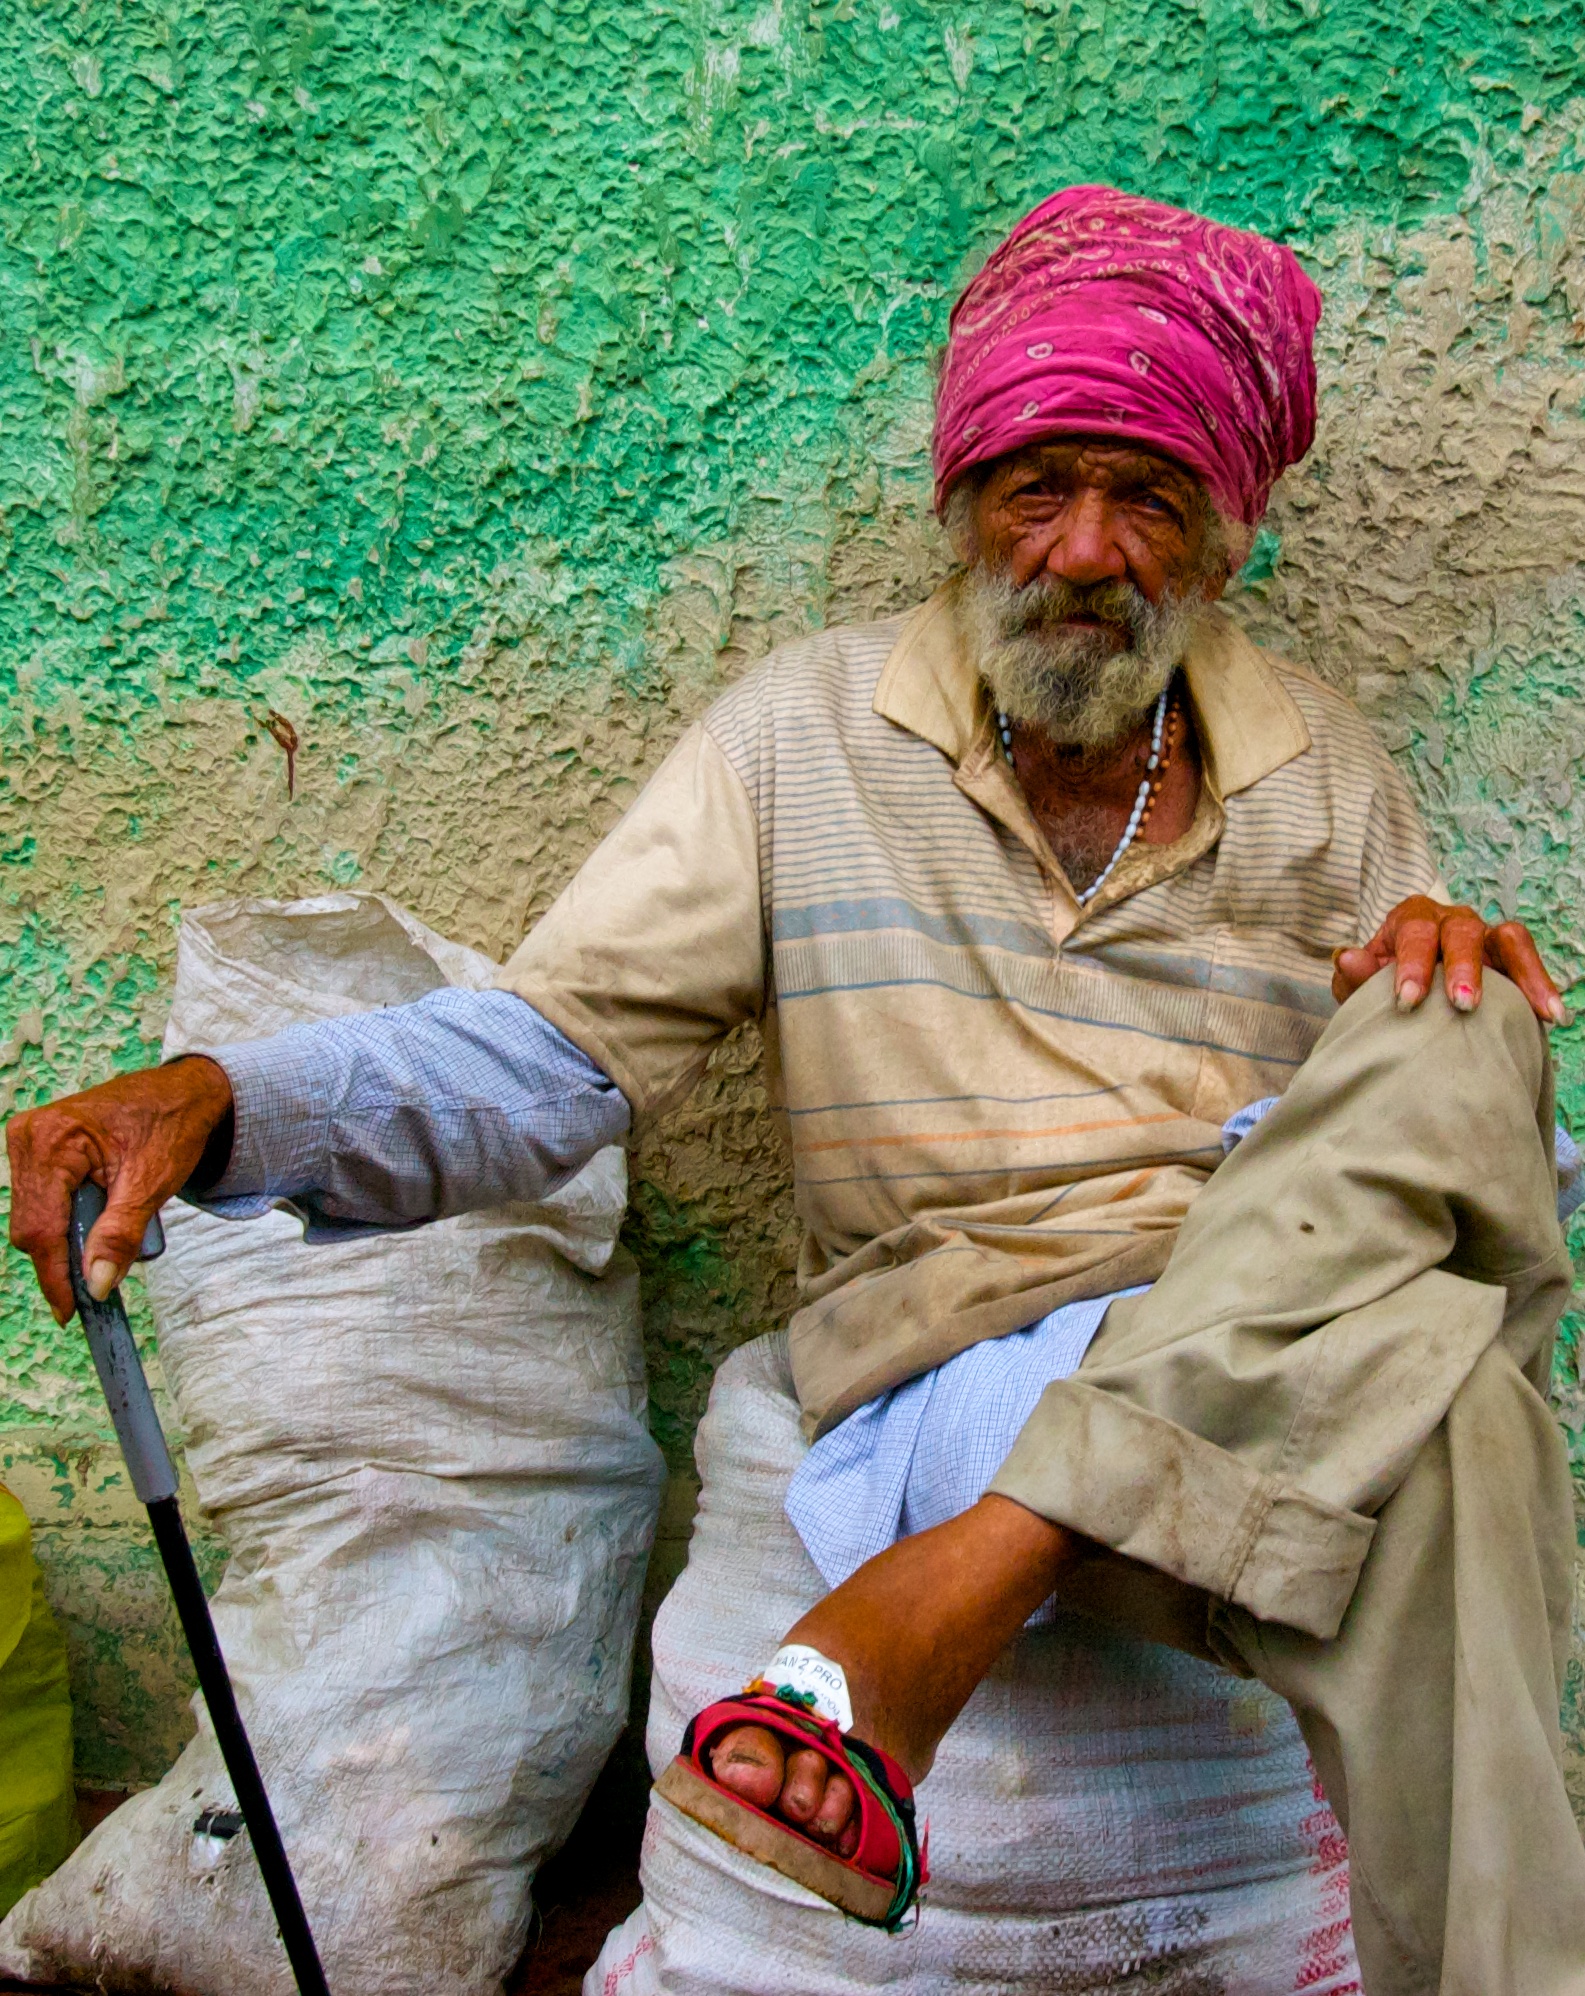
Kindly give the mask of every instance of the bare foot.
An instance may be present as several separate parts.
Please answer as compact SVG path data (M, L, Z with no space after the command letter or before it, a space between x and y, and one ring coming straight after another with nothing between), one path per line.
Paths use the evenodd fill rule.
M1013 1501L989 1495L955 1520L901 1541L864 1565L789 1631L785 1641L813 1648L845 1668L854 1714L853 1734L893 1756L915 1784L928 1773L941 1738L1003 1649L1079 1556L1084 1542ZM722 1735L712 1754L713 1776L722 1786L847 1856L858 1846L859 1820L853 1785L813 1749L785 1754L777 1738L764 1728L746 1725Z
M712 1757L715 1780L761 1809L774 1813L845 1857L851 1854L859 1842L860 1824L851 1782L813 1749L785 1754L781 1740L764 1727L750 1726L735 1728L719 1740Z

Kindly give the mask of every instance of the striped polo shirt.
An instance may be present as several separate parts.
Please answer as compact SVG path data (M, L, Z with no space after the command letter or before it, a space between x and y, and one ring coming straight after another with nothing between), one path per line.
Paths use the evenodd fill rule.
M1351 702L1301 669L1260 652L1220 610L1199 619L1183 667L1202 757L1201 799L1189 831L1173 844L1131 847L1095 900L1082 909L999 751L987 698L964 652L950 583L907 618L823 632L774 652L728 691L690 732L500 974L616 1080L640 1116L685 1096L719 1038L747 1019L763 1028L768 1085L791 1145L803 1239L790 1350L809 1430L821 1432L878 1392L1056 1307L1158 1275L1189 1204L1221 1157L1220 1124L1245 1102L1281 1092L1332 1014L1330 952L1366 938L1405 895L1442 891L1414 805L1381 745Z

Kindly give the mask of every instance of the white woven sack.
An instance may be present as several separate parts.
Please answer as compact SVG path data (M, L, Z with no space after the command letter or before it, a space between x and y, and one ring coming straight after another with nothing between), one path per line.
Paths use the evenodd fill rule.
M643 1847L643 1905L612 1937L584 1984L585 1996L853 1996L885 1989L925 1996L1094 1996L1148 1990L1155 1996L1343 1996L1360 1988L1349 1929L1347 1860L1337 1822L1315 1789L1298 1729L1285 1705L1261 1687L1165 1648L1124 1640L1075 1616L1020 1636L953 1726L917 1799L930 1828L931 1879L918 1925L896 1938L858 1925L654 1798ZM686 1569L656 1619L648 1754L656 1772L676 1751L688 1716L736 1690L826 1589L781 1510L786 1486L805 1449L782 1335L741 1348L720 1370L697 1445L704 1492Z
M147 1270L161 1348L199 1494L231 1557L213 1608L222 1643L335 1996L494 1996L525 1935L534 1867L567 1833L625 1719L633 1636L663 1470L647 1430L635 1273L614 1242L625 1202L624 1158L610 1148L545 1204L453 1220L410 1232L309 1248L287 1215L230 1223L175 1205L167 1209L168 1254ZM199 1700L199 1732L162 1783L119 1808L0 1928L0 1973L183 1996L288 1996L293 1987L245 1834L223 1843L193 1833L201 1812L235 1806ZM184 922L168 1048L217 1043L489 978L491 966L377 897L345 894L292 904L240 902L198 911Z

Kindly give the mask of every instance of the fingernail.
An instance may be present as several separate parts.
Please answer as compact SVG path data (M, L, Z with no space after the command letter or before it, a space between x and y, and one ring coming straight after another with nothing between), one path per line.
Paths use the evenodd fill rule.
M1401 1012L1406 1012L1415 1008L1424 996L1423 987L1413 981L1407 981L1398 988L1396 995L1397 1009Z
M1553 1022L1561 1026L1566 1024L1568 1020L1567 1011L1560 997L1553 997L1550 1001L1548 1007L1548 1013Z
M1453 1006L1461 1012L1472 1012L1477 1003L1476 995L1472 986L1465 984L1457 984L1452 989L1450 995Z
M92 1263L87 1272L87 1285L90 1295L97 1301L105 1301L117 1286L118 1272L115 1264L108 1260L101 1259Z

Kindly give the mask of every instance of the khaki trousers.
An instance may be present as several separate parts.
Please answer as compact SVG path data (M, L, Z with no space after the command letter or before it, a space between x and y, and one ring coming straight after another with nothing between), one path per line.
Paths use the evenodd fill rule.
M1075 1576L1071 1604L1256 1675L1291 1702L1350 1843L1355 1939L1369 1996L1585 1996L1585 1855L1562 1783L1558 1716L1569 1629L1574 1533L1565 1448L1541 1397L1571 1272L1555 1215L1551 1072L1543 1035L1512 983L1491 975L1476 1013L1456 1014L1437 985L1418 1013L1398 1015L1385 972L1341 1009L1280 1103L1216 1174L1193 1208L1165 1273L1149 1294L1114 1305L1079 1374L1049 1387L992 1487L1110 1549Z

